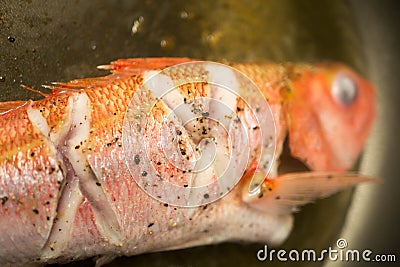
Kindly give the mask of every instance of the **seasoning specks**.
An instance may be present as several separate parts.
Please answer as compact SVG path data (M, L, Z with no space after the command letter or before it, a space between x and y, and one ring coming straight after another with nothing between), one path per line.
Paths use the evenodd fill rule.
M8 197L6 196L5 196L1 198L1 204L3 205L8 201Z
M140 163L140 159L139 155L135 155L134 160L135 164L139 165L138 164Z

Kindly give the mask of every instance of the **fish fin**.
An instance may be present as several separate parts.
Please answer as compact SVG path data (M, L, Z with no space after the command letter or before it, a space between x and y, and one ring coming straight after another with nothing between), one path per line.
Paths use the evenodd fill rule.
M14 100L16 101L12 101L0 102L0 114L5 113L22 106L31 101L32 100ZM45 97L48 95L38 90L32 88L22 84L20 86L24 89L31 91Z
M169 58L166 57L162 58L138 58L120 59L113 62L109 65L101 65L96 68L101 69L111 70L114 72L126 72L124 71L133 72L141 72L145 70L156 70L165 68L170 66L187 62L194 61L193 59L185 58Z
M49 88L54 91L71 90L77 90L94 88L99 87L103 87L108 85L114 81L119 79L122 77L115 75L111 74L111 75L99 77L89 78L75 79L68 82L52 82L52 86L46 86L46 88Z
M22 106L26 104L26 103L30 101L18 100L16 101L14 101L0 102L0 114L5 113Z
M120 59L115 61L108 65L101 65L96 68L103 70L110 70L112 74L105 76L91 78L75 79L71 81L67 82L53 82L51 86L43 86L46 88L52 89L53 91L58 90L77 90L108 86L111 82L117 81L123 78L142 73L148 70L160 70L166 67L182 63L187 62L193 61L193 59L185 58L131 58L127 59Z
M114 260L117 256L108 254L106 255L102 255L94 260L96 261L95 266L96 267L100 267L109 263Z
M20 85L22 88L35 93L40 95L44 97L46 97L48 94L42 92L38 90L32 88L28 86L22 84Z
M380 179L361 175L356 173L330 172L305 172L303 173L291 173L282 175L276 178L271 179L267 178L262 184L259 189L255 194L249 194L248 188L245 188L242 194L244 202L250 206L264 212L276 214L286 214L298 211L300 206L313 202L317 199L327 197L342 190L352 187L363 182L379 182Z

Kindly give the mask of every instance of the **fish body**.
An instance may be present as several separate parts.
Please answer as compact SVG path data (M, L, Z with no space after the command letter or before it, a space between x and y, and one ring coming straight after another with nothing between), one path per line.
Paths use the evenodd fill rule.
M8 102L0 104L0 187L0 264L8 266L64 262L101 255L104 262L108 258L215 243L230 240L261 241L276 245L282 243L289 234L293 224L292 212L299 206L342 189L370 179L356 174L343 173L351 168L363 147L374 118L374 93L371 85L347 67L337 64L323 64L319 65L262 63L229 64L253 81L262 92L263 99L254 97L239 82L238 96L219 95L233 109L249 137L247 145L238 143L231 152L239 162L245 150L249 152L243 169L234 169L241 179L224 193L223 197L212 203L182 207L148 194L143 187L163 187L158 183L140 185L141 181L166 179L183 187L192 186L190 163L198 155L192 148L200 144L203 137L224 141L228 140L210 122L194 121L182 126L182 116L193 111L171 114L171 103L178 101L192 103L198 99L218 95L207 82L179 85L170 98L158 99L141 89L144 83L166 67L195 61L187 58L150 58L146 59L123 59L101 67L112 71L111 75L98 78L80 79L54 85L52 93L37 101ZM312 172L278 175L277 168L284 141L288 134L291 153L306 164ZM265 99L268 103L275 124L274 137L274 158L264 156L261 147L268 135L260 136L259 131L267 112L253 106ZM143 128L127 127L129 111L153 101L155 105ZM171 72L163 76L166 83L188 73L205 76L207 81L213 70L190 68L180 73ZM244 101L240 100L240 94L249 94L249 105L261 114L257 122ZM215 179L219 166L215 165L210 171L202 174L207 182ZM159 192L187 201L183 195L161 188ZM261 183L255 192L249 194L249 185L256 177ZM207 117L212 109L212 104L203 103L202 116ZM203 194L206 201L211 195ZM132 119L141 118L137 113Z

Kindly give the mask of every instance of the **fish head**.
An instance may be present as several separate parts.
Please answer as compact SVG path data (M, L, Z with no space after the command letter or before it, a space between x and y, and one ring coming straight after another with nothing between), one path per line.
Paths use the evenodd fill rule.
M327 170L342 171L350 169L357 159L365 143L375 117L375 96L373 87L370 83L348 67L340 64L322 64L313 66L300 66L293 69L290 89L288 95L288 115L289 145L293 156L298 158L313 170L322 171Z

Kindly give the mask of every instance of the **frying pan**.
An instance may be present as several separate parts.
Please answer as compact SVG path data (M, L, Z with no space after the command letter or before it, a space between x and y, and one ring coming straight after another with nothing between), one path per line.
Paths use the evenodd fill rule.
M363 185L305 207L296 215L294 231L282 248L311 248L317 251L334 245L339 237L347 239L349 248L370 249L375 253L394 254L399 258L400 232L397 221L400 217L399 210L399 143L397 135L400 131L397 117L400 113L400 107L397 86L400 81L398 73L400 59L398 47L400 36L396 11L397 1L322 1L318 0L298 1L253 0L179 1L107 1L101 0L83 1L39 0L21 1L10 1L0 0L0 101L23 99L39 99L38 95L20 88L21 83L37 89L53 81L67 81L74 78L107 75L94 67L119 58L159 56L185 56L210 60L247 61L271 60L276 61L303 61L310 62L332 60L346 63L368 77L377 86L378 104L378 117L370 139L357 167L362 173L382 178L384 182L379 185ZM156 253L114 260L108 266L262 266L268 263L257 262L256 253L264 244L241 244L226 243L176 251ZM291 263L297 265L311 265L345 266L346 262ZM65 266L93 266L93 260L80 261ZM286 157L292 169L302 169L301 165L293 159ZM351 266L365 266L363 262L352 262ZM270 266L281 266L282 262L271 262Z

